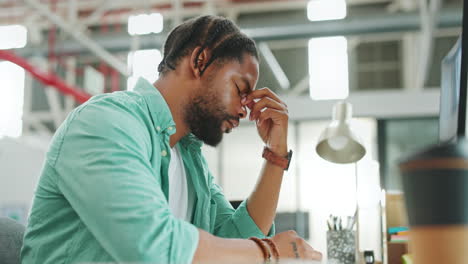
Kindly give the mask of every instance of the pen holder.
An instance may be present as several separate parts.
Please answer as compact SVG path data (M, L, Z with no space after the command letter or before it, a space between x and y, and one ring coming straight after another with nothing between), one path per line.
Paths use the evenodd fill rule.
M356 249L355 238L355 231L349 230L328 230L327 233L327 250L328 260L338 264L355 264L355 253Z

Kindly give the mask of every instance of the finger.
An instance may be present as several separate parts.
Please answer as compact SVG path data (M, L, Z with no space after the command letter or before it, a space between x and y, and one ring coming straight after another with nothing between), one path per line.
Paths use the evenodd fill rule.
M317 261L321 261L323 256L322 257L322 253L314 250L310 251L309 251L305 254L305 258L308 259Z
M274 109L270 108L267 108L265 111L261 112L257 120L257 124L260 126L261 126L263 122L269 119L270 119L275 123L277 123L283 121L287 122L288 118L289 118L287 113L284 111Z
M307 243L305 243L304 246L307 252L306 254L306 258L313 260L321 260L322 258L322 253L318 251L317 251L311 246Z
M255 104L255 103L256 102L252 101L249 103L245 105L250 109L252 109Z
M301 257L302 255L304 259L312 260L316 260L317 257L314 252L316 251L305 241L306 240L301 239L300 244L302 248L302 252Z
M265 121L266 120L271 119L274 121L278 121L285 120L285 122L288 118L288 114L284 111L274 109L270 108L267 108L267 109L260 113L259 117L258 115L258 120L260 123Z
M280 110L287 112L287 108L282 104L270 98L266 97L255 103L251 109L250 116L250 120L252 120L256 119L259 115L262 109L266 108L270 108Z
M321 261L323 257L322 253L318 251L315 251L315 249L312 256L312 260L314 260Z
M273 99L278 102L282 103L282 104L286 105L275 93L268 88L265 87L265 88L258 89L253 91L246 96L247 98L247 103L249 103L255 99L259 99L265 97L269 97Z

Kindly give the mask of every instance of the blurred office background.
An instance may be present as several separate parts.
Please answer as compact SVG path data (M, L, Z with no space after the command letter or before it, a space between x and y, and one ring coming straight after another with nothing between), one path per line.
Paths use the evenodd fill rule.
M39 0L0 0L0 210L0 215L9 216L25 223L47 148L54 132L72 109L80 104L79 100L56 89L51 82L45 84L29 72L34 71L45 80L60 79L71 87L90 95L131 89L139 75L152 82L157 79L157 66L162 56L161 46L173 26L192 17L204 14L222 15L231 19L248 35L256 41L261 57L259 87L269 87L283 98L290 110L289 147L295 151L290 170L285 174L279 202L277 224L279 228L295 228L318 250L326 252L326 221L330 215L349 216L354 214L357 200L360 208L360 248L374 250L377 260L384 260L386 239L385 198L389 193L399 195L402 189L396 165L404 153L438 141L438 125L441 61L461 35L462 0L309 0ZM261 157L262 143L252 122L245 121L216 148L203 147L215 180L222 186L228 199L233 201L245 199L253 189L263 161ZM338 165L322 160L314 150L321 132L330 121L333 104L343 99L353 104L354 126L366 146L367 155L356 164ZM356 192L356 174L358 178L358 192Z

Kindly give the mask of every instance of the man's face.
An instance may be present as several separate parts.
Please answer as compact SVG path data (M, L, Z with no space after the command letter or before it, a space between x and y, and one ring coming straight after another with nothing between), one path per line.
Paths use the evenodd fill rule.
M229 133L234 128L238 126L241 118L245 118L247 114L245 107L241 103L241 99L255 88L258 78L258 62L255 57L245 54L241 63L234 59L217 66L216 62L209 66L201 78L201 88L197 90L192 99L185 109L185 120L189 127L192 133L205 143L211 146L217 146L221 141L224 133Z

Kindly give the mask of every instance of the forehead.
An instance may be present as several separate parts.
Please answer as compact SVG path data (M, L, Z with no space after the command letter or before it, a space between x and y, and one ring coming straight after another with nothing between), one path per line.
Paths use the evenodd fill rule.
M255 57L251 55L245 54L243 57L242 63L240 64L241 68L241 73L246 80L250 85L252 90L255 89L259 76L259 65L258 61Z
M224 68L228 78L234 78L241 82L246 82L246 85L250 87L253 91L257 83L259 75L259 64L257 59L253 56L248 54L244 54L241 62L234 60L226 64Z

